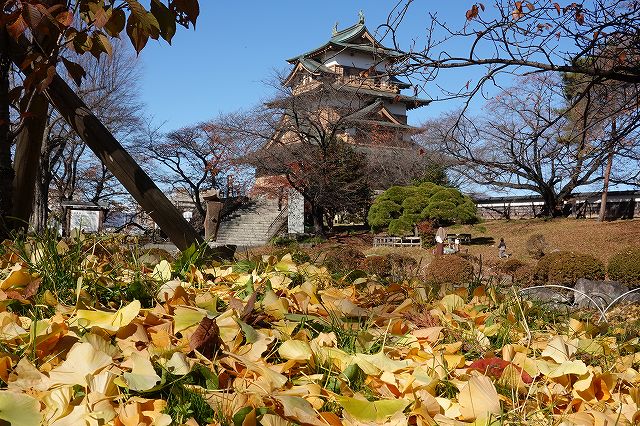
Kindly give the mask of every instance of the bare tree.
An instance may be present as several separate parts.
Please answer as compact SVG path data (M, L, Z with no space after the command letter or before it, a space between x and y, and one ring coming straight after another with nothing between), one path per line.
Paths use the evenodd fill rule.
M109 204L109 201L126 193L106 167L88 150L82 140L56 112L51 111L48 118L42 145L34 211L32 221L36 230L41 230L47 226L51 207L60 221L60 202L75 199ZM138 91L140 73L135 56L132 50L122 43L116 43L117 49L109 56L103 56L98 60L85 56L79 57L78 61L88 74L77 93L112 132L124 141L134 143L142 121L141 104L135 95Z
M205 218L206 208L202 196L203 191L214 189L224 190L227 176L233 175L235 184L240 184L247 174L246 167L239 163L238 159L243 157L245 153L245 147L242 142L235 139L218 124L214 120L176 130L162 136L157 129L149 132L148 142L141 145L148 162L157 166L156 171L157 179L175 191L185 192L192 201L201 217Z
M346 94L336 87L332 78L325 81L317 81L312 90L296 91L288 87L278 87L279 94L269 102L250 111L228 116L225 121L225 126L253 147L253 153L246 158L256 169L256 187L266 192L283 191L283 184L296 189L310 206L314 224L314 231L319 234L325 234L325 222L331 226L333 217L338 211L353 212L364 210L370 202L370 190L366 156L372 151L377 152L375 145L358 144L369 135L370 128L361 124L357 114L370 100L370 95L360 94L356 91ZM395 143L397 149L410 147L413 143L394 137L386 141L387 145Z
M481 3L473 4L469 10L460 9L460 25L448 24L432 12L427 19L426 37L417 39L405 55L396 61L396 71L414 78L418 76L425 82L436 81L443 70L449 69L475 67L484 69L479 78L464 87L445 92L449 96L472 96L480 92L486 83L495 83L500 74L519 74L544 71L575 73L593 77L602 82L607 80L635 84L640 83L640 68L637 64L640 57L640 47L637 41L640 18L640 2L633 0L595 0L589 3L561 2L550 0L513 1L497 0L487 7ZM399 50L396 35L414 0L400 0L390 14L387 22L380 29L390 34ZM451 47L453 41L456 45L455 52Z
M515 77L550 72L572 74L581 81L558 116L557 121L588 122L590 130L598 126L609 135L598 134L597 139L602 144L608 138L609 155L602 158L603 176L613 163L613 157L620 158L619 165L629 165L626 170L618 166L610 180L638 182L630 174L639 156L636 131L640 123L638 104L640 77L640 46L638 42L640 15L640 2L633 0L596 0L584 3L543 0L519 1L497 0L489 4L476 3L459 11L459 24L445 22L435 12L426 17L427 32L424 38L418 37L392 65L392 72L407 77L436 100L460 99L464 103L456 120L449 120L452 129L471 118L465 116L473 98L491 99L501 88L513 83ZM404 18L413 6L414 0L402 0L397 2L386 23L379 28L394 40L396 49L403 48L397 42ZM464 69L479 71L465 82L456 86L447 85L443 77ZM582 126L574 126L574 132L581 131ZM625 178L614 177L622 171ZM585 112L584 105L595 111ZM579 137L588 140L586 132ZM607 99L607 108L601 101ZM624 116L624 125L619 124Z
M593 112L588 95L584 109L593 113L581 115L582 126L569 126L569 121L564 114L565 98L559 79L551 72L523 78L516 85L502 92L489 103L483 116L473 119L453 113L426 125L431 144L442 147L454 161L454 168L473 182L498 189L525 190L540 194L545 203L544 215L559 216L562 212L562 205L576 188L593 184L602 180L601 167L609 151L611 139L606 126L607 122Z

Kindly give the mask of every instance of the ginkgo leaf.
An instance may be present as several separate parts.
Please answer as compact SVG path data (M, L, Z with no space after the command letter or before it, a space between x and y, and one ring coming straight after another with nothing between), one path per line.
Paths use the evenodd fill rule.
M281 357L288 360L305 361L311 359L313 355L310 345L306 342L298 340L288 340L283 342L278 349L278 352Z
M163 259L155 266L153 270L152 275L155 279L160 281L165 282L170 280L172 276L172 271L171 264L167 260Z
M19 264L17 264L11 268L9 273L6 278L0 281L0 290L6 290L12 288L19 288L27 286L32 280L31 276L26 268Z
M75 317L78 325L85 328L97 327L114 332L118 331L119 329L128 325L136 318L141 308L141 303L137 300L132 301L132 302L115 312L96 311L86 310L78 310Z
M104 368L112 364L112 357L104 352L97 350L90 342L77 342L70 350L65 361L49 373L49 377L53 384L75 385L77 384L87 386L92 376Z
M35 398L29 395L16 393L8 391L0 391L0 419L6 422L13 426L39 426L42 421L42 416L40 412L40 402Z
M492 382L487 376L481 375L477 375L471 377L467 383L460 391L458 398L461 416L465 420L486 419L493 415L501 413L501 408L498 394Z
M177 306L174 312L174 333L177 333L187 329L188 328L200 323L207 315L206 310L193 307L181 306Z
M578 346L578 340L576 339L570 341L564 336L558 335L551 339L548 343L541 355L541 357L551 358L559 364L569 360L576 353Z
M156 373L150 360L145 356L139 353L135 352L131 354L131 359L133 363L132 371L123 373L123 377L127 387L131 390L138 391L145 391L154 387L161 379ZM121 384L121 380L116 383Z
M281 403L283 407L283 414L285 418L292 420L299 424L310 425L326 426L326 423L318 418L315 410L312 405L303 398L295 396L279 395L274 397L274 399Z
M447 312L452 312L457 309L462 307L465 303L463 298L456 294L449 294L444 296L440 302L445 308Z
M360 366L359 361L364 361L371 364L381 371L394 373L404 369L413 364L413 362L409 360L393 360L388 357L382 352L380 352L371 355L358 353L354 356L355 362Z
M557 364L543 360L537 360L537 366L541 373L550 378L555 378L570 374L582 375L587 373L588 369L585 363L582 360L566 361L560 364Z
M372 401L363 400L344 396L336 396L336 401L352 416L358 420L365 422L381 422L394 415L404 410L412 401L404 399L391 399Z

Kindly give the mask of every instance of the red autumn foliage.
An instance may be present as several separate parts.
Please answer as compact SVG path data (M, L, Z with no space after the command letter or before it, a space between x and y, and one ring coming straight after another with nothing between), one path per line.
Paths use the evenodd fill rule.
M475 361L467 368L476 370L488 376L496 379L500 378L505 368L510 365L514 366L520 373L523 382L529 385L533 381L532 377L525 371L521 368L510 362L497 357L492 357L488 358L484 358Z

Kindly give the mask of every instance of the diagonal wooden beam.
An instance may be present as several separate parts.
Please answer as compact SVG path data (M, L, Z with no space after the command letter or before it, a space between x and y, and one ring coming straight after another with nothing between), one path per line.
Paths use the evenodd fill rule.
M111 133L61 77L56 74L47 88L44 92L49 101L103 163L158 225L161 229L180 250L184 250L193 244L199 245L203 240L172 203ZM10 48L12 59L16 65L20 68L27 51L27 46L12 42ZM21 70L27 75L31 73L31 68Z

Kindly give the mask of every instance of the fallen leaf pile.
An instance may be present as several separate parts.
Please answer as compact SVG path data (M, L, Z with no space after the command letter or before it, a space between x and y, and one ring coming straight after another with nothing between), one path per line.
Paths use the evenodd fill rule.
M89 279L78 281L78 302L74 307L55 301L55 294L44 295L37 287L39 277L14 254L5 254L0 279L0 419L15 425L167 425L171 424L256 425L429 425L498 424L631 425L640 420L640 342L634 329L591 321L589 315L543 315L545 311L533 303L485 286L432 293L416 280L386 283L374 276L334 278L323 266L294 262L289 254L281 258L264 256L249 273L233 265L189 269L178 275L167 261L136 271L157 282L156 301L145 308L138 300L123 300L119 307L91 306ZM132 273L132 267L119 270L124 283ZM85 274L95 273L89 261Z

